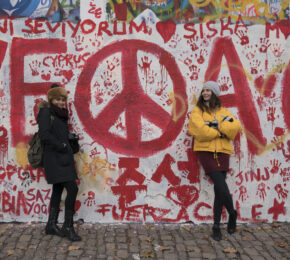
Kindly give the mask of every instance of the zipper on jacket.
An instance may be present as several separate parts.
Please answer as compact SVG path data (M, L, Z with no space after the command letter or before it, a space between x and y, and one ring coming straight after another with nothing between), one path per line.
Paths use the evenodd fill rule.
M218 155L216 151L214 153L214 158L215 160L216 158L217 164L220 168L220 164L218 160Z
M214 159L216 159L218 167L220 167L220 164L218 160L218 155L216 149L216 141L218 140L215 140L215 146ZM217 120L216 117L216 110L214 113L214 119Z

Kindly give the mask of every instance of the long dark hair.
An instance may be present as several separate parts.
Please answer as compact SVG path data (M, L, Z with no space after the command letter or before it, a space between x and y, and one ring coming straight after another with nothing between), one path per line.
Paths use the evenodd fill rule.
M209 106L206 105L202 95L203 90L202 90L197 102L197 106L204 112L206 111L206 112L210 113L210 111L212 111L221 107L221 102L220 98L216 96L212 91L212 93L211 97L209 101Z

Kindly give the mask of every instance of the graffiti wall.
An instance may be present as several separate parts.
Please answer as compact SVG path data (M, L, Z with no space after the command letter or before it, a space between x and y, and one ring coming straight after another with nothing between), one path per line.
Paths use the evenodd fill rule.
M52 186L46 184L43 170L31 168L27 161L28 140L38 129L36 121L37 112L36 104L46 97L46 93L52 83L58 82L67 89L70 126L80 137L81 151L75 155L79 189L76 207L76 218L83 218L85 222L213 222L213 186L200 166L192 149L192 138L188 133L188 121L204 82L208 80L216 80L220 86L222 103L241 121L243 129L234 142L234 152L230 160L230 170L227 175L227 181L237 209L239 222L255 222L290 221L290 139L289 135L290 119L289 87L290 77L289 51L290 47L289 28L289 8L284 1L263 2L257 1L143 1L82 1L80 8L80 19L70 20L67 15L60 21L51 21L48 16L36 19L29 13L20 17L11 15L13 8L26 2L10 0L9 13L0 17L0 221L46 221ZM179 18L177 10L189 10L188 19ZM244 14L252 5L255 21L248 20L252 13ZM203 12L202 19L194 13L201 12L202 8L217 14ZM170 13L163 19L157 10ZM70 5L70 1L56 1L65 8L65 4ZM236 2L235 10L229 9ZM223 220L228 219L224 211ZM272 4L277 10L271 9Z

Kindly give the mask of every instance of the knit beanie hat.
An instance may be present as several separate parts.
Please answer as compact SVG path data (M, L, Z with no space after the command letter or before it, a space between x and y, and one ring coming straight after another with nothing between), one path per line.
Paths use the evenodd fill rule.
M217 97L220 95L220 89L218 83L217 83L213 81L207 81L204 85L204 87L206 87L210 89Z
M66 100L67 98L67 90L66 92L65 88L61 87L57 84L52 84L52 85L48 92L47 93L47 97L49 102L53 99L57 98L61 96L65 98Z

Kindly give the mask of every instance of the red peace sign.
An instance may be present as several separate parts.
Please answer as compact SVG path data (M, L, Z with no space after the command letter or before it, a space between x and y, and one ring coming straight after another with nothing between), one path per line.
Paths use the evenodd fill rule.
M125 40L108 45L89 58L80 76L76 87L75 96L75 106L79 117L88 134L97 142L107 148L115 152L123 154L146 157L166 148L174 141L181 130L185 119L187 108L186 84L178 67L173 56L158 45L140 40ZM174 121L173 116L163 109L148 96L144 92L138 77L137 64L137 52L138 50L153 54L158 58L161 65L165 67L172 80L174 93L176 97L176 113L181 115ZM90 112L91 92L90 84L96 69L103 60L115 53L121 53L122 84L123 88L121 92L115 96L99 114L95 119ZM158 138L148 141L141 141L142 130L141 117L142 116L162 130L162 135ZM113 126L122 112L125 112L125 121L127 133L127 138L121 137L109 132L110 127Z

